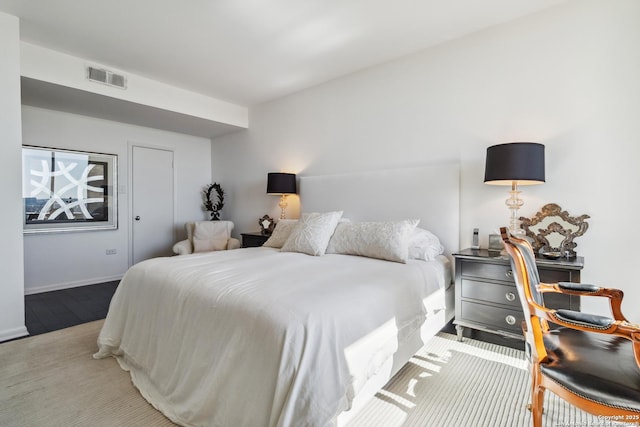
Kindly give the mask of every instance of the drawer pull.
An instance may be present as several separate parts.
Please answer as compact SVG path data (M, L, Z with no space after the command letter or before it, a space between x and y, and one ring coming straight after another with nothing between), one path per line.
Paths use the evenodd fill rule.
M516 297L514 293L512 292L507 292L505 295L506 300L511 302L515 300Z
M506 323L510 325L514 325L516 323L516 319L513 315L509 315L505 317L505 319Z
M511 278L513 278L513 271L511 270L509 270L505 273L506 277Z

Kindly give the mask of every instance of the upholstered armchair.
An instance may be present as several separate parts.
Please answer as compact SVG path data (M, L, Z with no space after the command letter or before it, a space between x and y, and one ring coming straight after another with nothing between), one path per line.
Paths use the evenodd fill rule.
M615 420L635 423L640 421L640 326L629 323L621 312L622 291L587 284L569 283L540 283L534 253L528 241L509 236L506 228L501 228L501 235L506 250L509 254L519 296L525 317L523 324L532 377L531 406L534 427L542 427L543 399L545 390L549 390L569 403L589 413L600 416L605 420ZM586 296L604 297L609 299L612 317L608 317L561 309L549 309L544 306L543 294L549 292ZM559 325L558 329L549 329L548 322Z
M190 254L196 252L205 252L219 250L236 249L240 247L240 240L231 237L231 233L234 227L233 221L198 221L196 222L188 222L184 225L187 232L187 239L177 242L172 248L174 253L178 255Z

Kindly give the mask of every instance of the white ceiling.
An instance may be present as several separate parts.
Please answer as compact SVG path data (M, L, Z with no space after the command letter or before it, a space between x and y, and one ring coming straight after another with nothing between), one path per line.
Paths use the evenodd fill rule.
M103 65L130 72L220 99L247 106L267 101L425 48L559 4L565 0L175 0L0 0L0 10L21 18L21 40L91 60Z

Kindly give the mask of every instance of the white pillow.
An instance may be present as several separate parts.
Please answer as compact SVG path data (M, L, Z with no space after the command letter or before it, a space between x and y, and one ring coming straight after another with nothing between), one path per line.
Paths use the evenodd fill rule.
M292 231L298 223L298 219L280 219L277 223L271 235L263 245L263 246L275 248L281 248L284 244L290 235Z
M281 249L281 251L288 252L299 252L311 255L318 256L324 255L330 239L342 215L342 210L337 212L319 213L304 213L302 217Z
M419 220L406 220L402 221L362 222L339 223L327 247L327 253L355 255L404 263L408 260L408 247L409 237L419 222Z
M215 221L209 222L196 222L195 225L192 239L193 241L194 253L221 250L225 250L228 244L229 234L226 227L221 227L220 224Z
M409 239L409 259L417 259L431 261L435 260L437 256L444 252L444 248L437 236L427 230L420 228L416 228L411 235Z

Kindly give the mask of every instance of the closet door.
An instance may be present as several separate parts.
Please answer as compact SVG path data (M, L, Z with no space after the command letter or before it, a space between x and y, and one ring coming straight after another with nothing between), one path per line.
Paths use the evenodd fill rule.
M132 240L132 264L155 257L172 255L171 247L174 243L174 184L173 151L161 149L137 146L132 146L132 216L131 220Z

